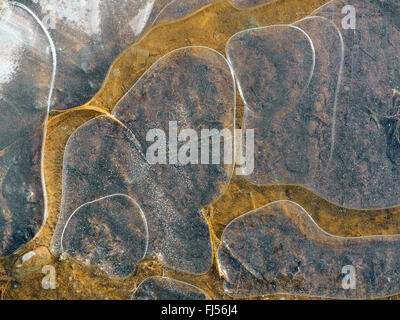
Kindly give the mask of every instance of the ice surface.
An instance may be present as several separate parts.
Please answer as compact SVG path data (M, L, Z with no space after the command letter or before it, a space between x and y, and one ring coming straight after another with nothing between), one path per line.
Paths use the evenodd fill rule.
M202 47L187 47L172 52L155 63L131 89L117 105L113 116L95 118L82 126L70 137L65 151L63 175L63 193L61 213L53 241L53 250L58 253L62 253L61 236L71 214L81 206L89 202L114 194L124 194L134 199L142 210L146 218L149 232L149 246L147 256L156 256L169 267L193 273L204 273L210 268L212 254L208 224L202 214L201 208L214 201L222 194L230 180L233 168L233 164L201 164L175 165L169 162L171 152L168 148L168 164L149 164L146 155L150 142L145 138L150 129L164 130L169 136L169 121L176 121L178 130L191 128L196 131L201 128L234 130L235 95L234 82L229 66L223 56L210 49ZM207 154L212 154L209 148Z
M0 10L0 154L0 256L10 254L31 239L39 230L46 216L45 193L43 187L44 182L42 178L42 161L43 140L48 112L50 107L55 69L55 55L51 40L37 18L22 6L7 2Z
M218 252L218 265L225 280L225 289L231 297L251 297L277 293L336 298L376 298L398 294L400 290L399 256L398 251L400 236L375 236L347 238L330 235L318 227L306 211L298 205L289 201L278 201L237 218L228 225L224 232Z
M165 277L152 277L143 281L138 287L132 297L132 300L206 300L211 299L202 290L192 285L176 280Z
M399 135L399 60L399 43L400 33L394 17L399 13L399 7L393 4L382 5L374 1L332 1L314 12L312 16L287 26L274 26L247 30L234 35L227 45L227 54L233 66L246 107L244 124L247 129L255 128L255 170L247 179L258 184L292 183L305 186L328 200L345 207L370 209L395 206L399 204ZM357 26L355 30L342 28L343 16L342 10L345 5L353 5L356 9ZM310 67L310 49L305 38L310 39L315 55L315 67ZM307 78L311 68L312 78L308 85Z

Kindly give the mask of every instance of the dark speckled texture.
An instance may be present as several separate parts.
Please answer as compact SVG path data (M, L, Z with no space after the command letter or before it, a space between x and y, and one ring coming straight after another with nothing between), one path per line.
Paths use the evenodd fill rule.
M132 297L132 300L206 300L210 298L200 289L196 287L186 283L176 280L165 277L153 277L145 280L139 285Z
M391 296L400 292L399 252L400 248L400 236L377 236L353 238L335 237L321 230L304 209L291 201L278 201L241 216L228 225L224 232L221 244L218 251L218 263L225 279L225 287L231 296L246 297L261 296L267 294L283 293L300 295L339 298L371 298ZM349 265L355 268L356 289L343 290L342 283L343 277L342 268Z

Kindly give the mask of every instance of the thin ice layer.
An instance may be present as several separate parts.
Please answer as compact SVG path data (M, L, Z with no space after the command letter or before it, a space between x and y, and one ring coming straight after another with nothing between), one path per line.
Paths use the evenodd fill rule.
M41 27L34 17L22 8L14 5L4 5L0 11L0 152L0 256L10 254L35 236L42 224L45 216L45 203L41 172L41 165L43 142L43 133L48 112L48 106L53 68L53 58L49 40Z
M325 18L317 17L309 17L296 23L295 26L308 34L315 52L315 62L310 83L300 96L286 106L287 111L271 117L265 117L259 116L250 110L250 105L245 110L245 128L255 130L255 171L247 178L256 183L295 183L310 186L326 183L322 176L329 168L329 164L331 153L334 147L332 138L337 97L343 63L343 47L340 34L335 25ZM254 86L247 87L247 91L262 94L261 98L269 99L269 81L265 81L264 85L253 91ZM227 46L232 52L237 52L234 41ZM267 36L269 36L270 29L259 29L259 34L264 34L268 30ZM252 68L260 67L266 60L260 60ZM282 92L291 89L282 84ZM269 60L269 55L265 52L261 55ZM281 79L277 86L287 81ZM296 68L289 71L296 73ZM236 59L240 56L235 54ZM249 70L250 76L253 71ZM242 79L239 73L238 78Z
M132 300L206 300L210 299L207 294L200 289L194 286L180 281L165 277L150 277L152 278L145 279L138 287L132 297Z
M66 109L84 104L98 91L107 74L108 69L113 61L121 52L136 41L151 24L156 15L168 1L164 0L124 0L120 1L110 0L52 0L38 1L27 4L44 23L53 37L58 55L58 67L60 71L56 81L57 90L54 96L55 105L57 109Z
M151 144L146 137L148 132L153 129L164 132L168 138L174 140L174 133L169 132L171 122L176 121L177 130L189 129L200 134L200 129L217 130L227 129L230 133L234 126L235 92L233 79L229 66L224 58L213 50L202 47L189 47L174 51L158 61L138 82L119 103L112 117L100 117L92 120L81 127L70 137L65 151L63 175L63 194L61 214L53 240L53 248L57 253L61 252L60 240L62 231L70 215L80 206L88 202L113 194L125 194L134 199L142 209L148 223L149 235L148 256L155 255L170 267L193 273L202 273L207 271L211 264L211 246L208 225L201 212L202 207L217 199L221 195L229 181L232 173L232 164L225 164L223 159L218 164L200 164L190 164L184 165L171 163L171 149L168 149L168 157L162 149L158 154L166 156L167 163L150 164L146 155ZM212 141L208 149L204 149L211 160ZM197 139L193 139L198 149L202 143ZM184 147L186 143L181 143L178 149ZM199 158L201 152L197 149Z
M42 184L41 173L41 149L43 138L42 133L36 136L15 142L11 147L3 151L0 157L0 256L5 256L11 254L33 238L39 230L43 223L45 216L45 202Z
M231 297L251 297L276 293L338 298L374 298L394 295L400 292L400 280L398 247L400 242L400 236L376 236L348 238L333 236L320 229L304 209L291 201L278 201L239 217L229 224L225 230L218 252L218 263L225 280L225 289Z
M99 90L113 61L129 46L133 44L154 25L170 22L188 15L208 4L218 2L214 0L97 0L33 0L27 4L40 18L48 27L56 45L59 59L58 65L60 72L56 82L57 91L54 98L57 109L66 109L81 105L89 101ZM235 0L234 6L253 5L255 0ZM256 3L264 3L270 0L258 1Z
M149 236L148 256L158 256L166 265L190 272L197 273L205 272L209 267L211 262L211 247L208 226L199 209L192 204L184 208L180 202L169 196L168 191L159 182L160 178L154 172L138 148L134 137L132 133L113 119L108 117L99 117L90 121L78 129L70 138L66 148L63 173L63 193L61 213L53 239L53 248L56 253L61 253L63 249L61 243L62 234L70 216L79 207L95 200L115 194L124 194L135 200L142 210L147 221ZM129 251L122 251L122 257L129 256ZM88 247L84 246L78 250L86 251ZM67 230L63 237L69 237Z
M227 55L237 77L241 94L248 108L259 116L274 116L291 111L296 105L309 85L315 64L315 51L310 37L299 27L282 25L246 30L235 34L229 41L227 47Z
M67 253L72 257L85 264L98 265L110 275L120 277L128 276L134 269L137 262L142 259L146 254L148 243L148 236L147 223L143 214L139 206L129 197L122 195L113 195L86 204L77 209L71 216L63 232L63 236L61 240L63 251Z
M146 137L153 130L161 130L165 133L166 141L166 154L158 156L159 164L153 164L152 167L162 179L161 182L168 191L170 195L185 206L194 202L201 208L214 201L220 196L221 192L230 180L233 166L233 156L225 163L224 150L230 148L233 155L233 138L235 102L235 91L234 80L227 62L223 56L212 50L204 47L188 47L173 51L154 64L119 102L113 112L114 116L127 126L133 133L145 155L154 141ZM190 143L183 130L190 130L194 135L192 141L198 156L188 159L191 163L183 164L184 158L182 152L184 146ZM219 149L219 163L213 162L212 155L213 150ZM229 131L231 137L224 140L220 135L224 129ZM208 139L201 130L209 130L212 137ZM172 141L179 139L175 149ZM188 157L192 154L193 149L187 152ZM204 158L208 158L209 165L205 163ZM204 147L203 143L208 143L208 148ZM175 125L178 132L173 132Z
M232 0L232 4L236 5L235 6L235 7L242 8L254 6L261 5L263 4L276 2L278 0Z
M332 173L328 177L329 182L318 188L322 194L328 195L328 199L350 207L373 208L394 206L399 204L400 185L399 180L400 147L398 123L399 119L400 59L400 35L398 19L400 8L397 1L387 1L383 2L367 0L338 1L334 0L313 13L325 17L334 22L337 27L341 29L345 46L345 56L342 83L338 99L336 123L335 148L332 160ZM347 6L352 6L355 10L355 29L343 30L343 24L351 26L352 8Z

